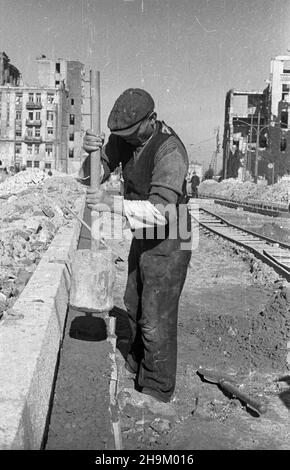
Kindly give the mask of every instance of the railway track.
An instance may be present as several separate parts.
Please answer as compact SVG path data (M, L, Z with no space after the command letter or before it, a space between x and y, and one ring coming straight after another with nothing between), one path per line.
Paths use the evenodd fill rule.
M233 224L221 217L203 208L199 208L199 218L192 214L192 216L199 224L203 228L217 235L246 249L254 254L258 258L272 267L279 274L290 281L290 245L267 237Z
M210 199L216 204L222 205L231 208L236 209L241 208L245 211L258 213L263 215L267 215L272 217L276 217L289 218L289 208L288 204L279 204L261 203L254 201L242 202L234 200L230 200L225 198L212 196L207 196L201 195L200 198L205 199Z

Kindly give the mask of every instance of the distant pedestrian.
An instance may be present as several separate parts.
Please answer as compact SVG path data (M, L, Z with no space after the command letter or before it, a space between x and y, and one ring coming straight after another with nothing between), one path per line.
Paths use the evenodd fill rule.
M191 180L191 191L192 197L197 198L198 198L198 187L200 183L200 179L194 170Z

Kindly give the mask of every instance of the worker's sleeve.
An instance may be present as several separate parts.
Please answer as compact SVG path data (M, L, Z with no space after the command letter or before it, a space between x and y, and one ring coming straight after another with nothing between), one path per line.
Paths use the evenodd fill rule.
M111 134L106 145L102 149L101 159L104 170L104 174L102 182L106 181L109 177L112 172L118 167L121 161L122 152L124 152L124 141L119 137L115 135Z
M170 137L160 148L157 153L155 159L155 163L153 171L150 191L149 200L153 205L160 204L164 206L168 204L176 204L179 198L183 193L183 187L188 169L188 158L186 152L176 140L174 137Z
M124 213L132 230L147 228L151 228L158 225L164 225L167 223L166 219L151 202L142 200L138 201L133 201L124 199L123 202Z

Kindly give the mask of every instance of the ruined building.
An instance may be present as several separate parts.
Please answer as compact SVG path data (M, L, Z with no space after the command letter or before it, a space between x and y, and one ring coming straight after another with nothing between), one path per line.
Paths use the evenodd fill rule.
M267 134L269 117L268 114L268 92L260 90L253 91L231 90L226 95L224 136L223 143L223 170L225 178L233 177L237 177L240 173L239 169L243 169L244 175L255 175L255 160L258 126L259 123L259 142L260 154L267 144Z
M44 55L37 59L38 73L38 83L33 86L24 86L7 84L0 87L0 159L3 168L14 166L18 168L33 167L43 169L55 169L69 173L77 171L80 165L82 153L83 113L84 91L84 65L77 61L69 61L61 59L47 59Z
M20 82L21 76L19 71L15 66L10 63L10 59L9 58L5 52L0 52L0 86L8 84L16 86L20 84Z
M271 60L271 72L267 87L263 90L253 91L230 90L226 95L225 110L225 120L223 146L223 174L224 178L241 176L244 180L261 176L265 177L269 183L290 172L290 121L289 117L290 97L290 56L277 56ZM259 145L256 147L257 140Z

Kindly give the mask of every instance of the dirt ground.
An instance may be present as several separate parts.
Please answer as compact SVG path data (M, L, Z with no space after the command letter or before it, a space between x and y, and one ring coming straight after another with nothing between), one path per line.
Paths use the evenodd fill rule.
M116 317L117 350L116 357L118 372L117 397L123 449L171 450L290 449L289 413L290 407L290 382L289 359L287 363L287 344L290 338L290 317L289 288L272 269L264 265L250 254L201 230L198 247L193 253L185 285L180 301L178 331L178 364L176 389L172 406L175 415L166 417L139 406L132 398L134 380L124 367L129 341L129 329L123 299L127 273L126 260L131 239L127 231L124 240L112 242L112 246L123 261L116 262L116 277L114 291L115 306L111 315ZM109 371L108 344L104 328L97 319L86 319L78 312L69 312L64 342L60 357L60 366L55 392L46 449L108 449L112 443L109 426ZM225 392L217 385L203 380L196 372L199 366L213 369L227 375L245 392L259 398L268 408L265 414L259 415ZM261 221L261 225L270 223L265 216Z
M121 257L116 264L116 278L114 290L115 307L110 314L116 317L118 383L117 394L123 449L179 449L183 450L216 449L290 449L289 413L290 407L290 286L271 269L255 259L252 255L201 230L198 247L193 253L180 303L178 329L178 365L176 390L173 402L174 416L166 417L151 413L135 404L130 391L134 389L134 381L124 368L124 358L128 349L128 323L122 300L127 276L127 258L130 240L128 231L122 241L112 242L113 249ZM108 449L113 447L109 398L109 390L111 371L111 348L103 319L86 316L81 312L71 310L68 315L65 336L60 356L59 368L45 449ZM56 177L49 179L41 185L34 185L14 195L0 197L0 255L0 317L5 318L34 271L39 260L61 225L72 222L64 208L67 203L71 206L81 191L76 183ZM236 223L285 242L290 242L290 218L273 218L226 208L207 202L205 206ZM203 380L196 372L200 365L228 375L244 391L258 397L267 404L268 411L260 416L238 400L228 395L217 385ZM88 235L83 230L84 244Z
M290 334L290 322L288 285L283 282L275 272L255 259L252 255L240 250L226 242L202 232L198 248L194 251L180 303L179 316L177 385L173 405L176 415L168 418L151 414L132 403L130 391L134 386L132 378L124 368L124 359L127 349L128 327L122 301L122 293L125 287L126 271L118 271L116 283L117 326L118 342L117 358L119 373L119 404L121 411L122 440L124 449L180 449L184 450L211 449L290 449L289 417L290 401L290 374L287 359L287 344ZM216 385L202 380L196 372L199 366L210 368L228 375L246 392L260 398L268 407L267 413L260 416L238 400L230 397ZM268 223L266 217L261 225Z

